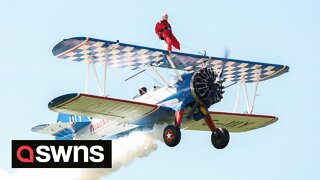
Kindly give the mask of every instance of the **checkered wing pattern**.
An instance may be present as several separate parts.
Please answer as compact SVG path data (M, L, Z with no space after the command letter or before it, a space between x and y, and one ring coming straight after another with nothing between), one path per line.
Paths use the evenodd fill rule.
M166 68L171 68L170 64L167 61L167 56L170 56L177 69L186 71L199 69L206 66L211 67L217 71L221 71L223 66L223 77L230 81L236 82L243 79L247 82L256 82L258 79L263 80L273 78L289 71L289 67L284 65L271 64L238 60L189 54L177 52L173 52L168 55L168 52L164 50L127 44L90 38L80 37L75 38L66 39L56 45L53 49L53 53L56 57L73 61L102 64L107 63L108 67L127 68L134 70L134 69L143 68L149 65Z

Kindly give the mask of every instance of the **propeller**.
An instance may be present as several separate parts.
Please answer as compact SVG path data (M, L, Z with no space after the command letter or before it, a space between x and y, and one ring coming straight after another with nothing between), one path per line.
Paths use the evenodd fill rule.
M197 102L206 106L206 107L210 107L211 105L221 101L222 97L223 98L222 94L225 92L223 91L224 87L222 85L223 81L219 81L219 75L211 68L205 67L207 68L202 68L197 71L194 73L190 82L190 88L193 96Z
M224 77L225 61L222 61L222 64L221 69L219 73L214 71L212 68L205 67L200 69L194 73L190 82L190 88L193 96L196 102L194 106L192 108L188 116L189 117L191 117L196 111L199 107L205 108L207 112L209 107L214 104L219 102L222 100L225 87L221 84L227 80ZM230 51L226 46L224 54L224 59L228 59Z
M221 69L219 75L220 80L221 79L225 79L223 77L224 70L225 66L225 62L223 60ZM224 59L228 59L230 52L228 47L226 47L225 50L224 55ZM224 82L226 80L222 81Z

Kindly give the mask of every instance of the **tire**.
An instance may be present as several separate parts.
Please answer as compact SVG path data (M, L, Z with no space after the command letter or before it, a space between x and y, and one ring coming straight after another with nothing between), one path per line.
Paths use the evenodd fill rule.
M212 133L211 137L211 141L213 146L217 149L221 149L225 148L228 144L230 139L229 133L226 129L222 128L218 128Z
M173 125L169 125L164 129L163 134L163 139L166 145L170 147L174 147L174 146L178 145L181 139L181 133L180 128L178 128Z

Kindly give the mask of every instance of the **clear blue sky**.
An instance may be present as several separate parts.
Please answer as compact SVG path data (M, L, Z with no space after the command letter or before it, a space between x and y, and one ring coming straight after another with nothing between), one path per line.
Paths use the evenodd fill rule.
M320 2L315 0L298 1L294 0L279 1L275 0L209 1L202 0L160 1L137 0L119 1L106 1L58 0L52 1L30 0L21 1L15 0L0 0L0 7L0 51L1 67L0 71L1 117L2 124L0 132L0 168L11 173L11 139L50 139L51 137L30 132L30 128L36 125L46 123L54 123L57 115L47 108L47 103L52 99L62 94L73 92L82 92L84 87L85 68L83 64L56 59L51 52L54 45L63 39L78 36L87 36L102 39L113 40L140 45L161 48L161 44L154 34L154 26L163 12L167 12L174 32L182 45L182 52L196 53L185 47L187 46L200 51L206 50L209 55L221 57L226 46L231 50L230 58L241 59L290 65L290 72L278 78L267 81L260 84L255 113L279 116L279 121L273 125L247 133L231 134L231 142L225 150L215 150L210 143L210 133L183 131L181 144L175 148L169 148L162 144L147 158L139 159L108 177L108 179L224 179L228 180L241 179L319 179L320 156L319 123L320 78L319 74L320 40ZM130 98L136 93L136 89L145 81L142 77L134 79L125 85L121 82L134 72L119 70L109 70L108 75L112 81L108 87L108 92L112 97ZM225 94L225 100L217 106L217 110L232 111L236 87Z

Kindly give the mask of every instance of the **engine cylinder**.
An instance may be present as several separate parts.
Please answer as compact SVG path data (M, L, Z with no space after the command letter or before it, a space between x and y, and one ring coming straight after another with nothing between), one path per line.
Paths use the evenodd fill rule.
M194 74L191 79L190 83L190 87L192 95L196 101L206 106L206 107L210 107L211 105L221 101L222 97L223 99L224 88L222 85L223 81L219 78L219 75L211 68L206 68L208 67L197 70Z

